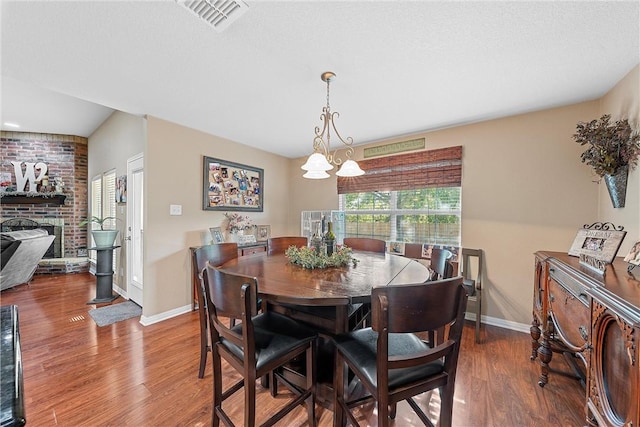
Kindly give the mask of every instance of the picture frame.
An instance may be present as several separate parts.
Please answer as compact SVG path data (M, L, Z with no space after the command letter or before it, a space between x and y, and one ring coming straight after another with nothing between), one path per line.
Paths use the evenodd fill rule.
M595 223L591 225L585 225L583 228L579 229L568 253L571 256L577 256L584 255L603 262L610 265L615 258L622 242L627 232L620 229L622 228L607 224Z
M263 204L264 198L264 170L259 168L207 156L203 156L203 210L222 211L239 211L262 212L264 208Z
M256 231L256 235L257 241L267 241L270 237L270 225L257 225Z
M222 231L221 227L212 227L210 228L209 228L211 235L213 239L213 243L217 244L221 243L225 243L224 235Z
M624 261L628 262L628 263L636 266L640 266L640 240L637 240L631 248L628 254L625 256Z
M388 243L388 252L392 254L400 255L404 255L405 253L405 243L403 242L397 242L393 241Z
M116 187L116 203L127 203L127 175L122 175L117 178Z

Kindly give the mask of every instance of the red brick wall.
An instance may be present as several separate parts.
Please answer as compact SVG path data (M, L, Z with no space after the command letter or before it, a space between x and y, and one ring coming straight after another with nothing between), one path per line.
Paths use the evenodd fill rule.
M86 228L78 227L78 223L87 216L88 206L88 143L87 138L68 135L64 135L2 131L0 138L0 172L10 172L12 177L12 185L16 185L14 170L11 161L45 162L48 167L48 175L51 181L57 176L61 177L64 183L63 193L67 196L63 206L40 204L16 204L0 203L0 215L3 219L10 218L64 218L64 257L77 257L78 249L87 247L87 237Z

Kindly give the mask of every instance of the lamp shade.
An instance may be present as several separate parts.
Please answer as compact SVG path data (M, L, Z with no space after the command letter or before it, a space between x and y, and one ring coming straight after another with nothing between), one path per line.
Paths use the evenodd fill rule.
M311 179L324 179L330 177L330 175L325 171L311 171L311 170L306 172L303 176L304 178Z
M316 152L310 155L305 164L301 166L301 169L309 171L327 171L333 169L333 167L327 160L325 156L320 153Z
M357 162L353 160L349 159L350 160L346 160L342 166L336 173L337 176L346 177L352 177L364 175L365 173L359 166Z

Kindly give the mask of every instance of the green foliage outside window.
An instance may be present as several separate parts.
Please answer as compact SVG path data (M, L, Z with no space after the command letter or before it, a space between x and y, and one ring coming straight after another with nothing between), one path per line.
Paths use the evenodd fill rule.
M370 237L385 240L412 242L423 242L459 246L461 225L461 187L447 187L445 188L428 188L411 190L346 194L342 196L341 208L345 211L345 228L346 236Z

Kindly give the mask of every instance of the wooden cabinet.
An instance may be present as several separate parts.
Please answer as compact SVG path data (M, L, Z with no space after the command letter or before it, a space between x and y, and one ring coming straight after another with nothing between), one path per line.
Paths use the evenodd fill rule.
M579 264L578 259L564 253L550 252L538 252L535 256L534 306L531 331L532 341L532 359L540 358L541 371L539 385L543 386L549 382L549 363L554 353L563 352L576 357L584 371L586 385L585 406L587 422L595 426L640 426L640 323L640 281L626 271L627 264L619 257L607 269L603 276Z
M247 256L258 255L262 255L266 254L267 246L267 242L261 242L253 244L247 246L238 246L238 257Z

